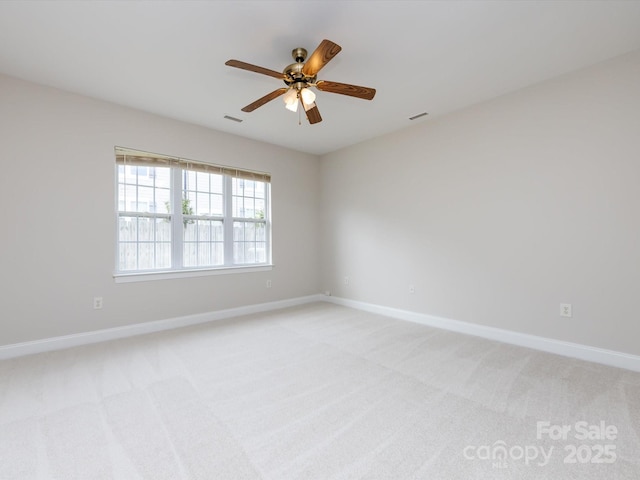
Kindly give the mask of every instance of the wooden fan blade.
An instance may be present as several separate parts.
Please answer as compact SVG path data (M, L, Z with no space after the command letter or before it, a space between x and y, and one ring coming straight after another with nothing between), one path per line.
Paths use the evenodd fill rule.
M272 100L280 96L286 92L289 88L283 87L272 92L264 96L250 104L241 109L244 112L251 112Z
M334 93L346 95L368 100L372 100L376 93L376 89L365 87L329 81L318 81L316 86L319 90Z
M341 51L341 47L333 42L325 39L320 44L306 62L302 69L302 73L306 76L313 77L336 55Z
M312 104L308 105L304 104L304 106L307 118L310 124L318 123L322 121L322 117L321 117L317 106L314 101Z
M266 75L282 80L285 78L283 73L261 67L244 62L237 60L232 60L225 61L225 65L237 68L254 72Z

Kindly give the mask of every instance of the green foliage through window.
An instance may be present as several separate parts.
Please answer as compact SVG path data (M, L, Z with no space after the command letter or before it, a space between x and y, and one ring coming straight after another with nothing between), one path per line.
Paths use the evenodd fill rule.
M182 212L183 216L189 216L193 215L193 208L190 203L190 199L184 198L182 200ZM193 224L195 220L187 218L183 218L183 222L185 229L188 224ZM171 213L171 208L170 203L168 200L165 204L168 213Z

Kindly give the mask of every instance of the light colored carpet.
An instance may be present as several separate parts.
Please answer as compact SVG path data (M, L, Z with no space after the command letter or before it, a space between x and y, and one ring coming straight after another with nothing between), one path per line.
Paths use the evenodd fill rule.
M640 374L551 355L396 320L326 303L320 303L187 328L0 362L0 479L231 479L309 480L318 479L635 479L640 478ZM576 421L594 425L604 422L617 428L616 439L576 439ZM537 421L572 427L565 441L537 437ZM506 453L486 460L502 446ZM550 454L546 465L540 449ZM612 458L613 463L591 463Z

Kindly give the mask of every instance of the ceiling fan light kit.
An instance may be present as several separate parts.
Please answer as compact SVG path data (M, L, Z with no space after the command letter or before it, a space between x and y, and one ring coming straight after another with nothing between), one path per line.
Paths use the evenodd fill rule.
M224 64L241 69L251 71L283 80L287 87L278 89L264 96L243 108L242 111L249 113L272 100L282 95L286 108L294 112L298 110L299 102L303 105L309 124L319 123L322 119L316 104L316 95L310 88L314 87L321 91L340 94L368 100L372 100L377 90L372 88L327 81L317 81L317 73L336 55L341 51L341 47L325 38L307 60L307 50L303 48L297 48L292 51L292 57L296 62L287 66L282 73L236 60L229 60Z
M290 89L284 94L283 98L286 108L296 113L298 105L298 93L295 89Z
M315 101L316 97L316 94L308 88L305 88L300 91L300 95L303 102L303 103L307 104L311 104Z

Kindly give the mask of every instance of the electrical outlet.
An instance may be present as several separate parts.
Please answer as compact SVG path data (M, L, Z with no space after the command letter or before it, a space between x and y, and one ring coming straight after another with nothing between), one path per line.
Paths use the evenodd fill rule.
M272 281L273 280L269 279L267 280L266 281L266 288L271 288L272 286Z
M96 309L102 309L103 305L103 298L101 297L94 297L93 302L93 308Z
M415 286L411 284L410 286L409 284L409 292L410 294L414 294L415 292Z
M560 316L563 317L572 317L572 305L570 304L560 304Z
M349 276L345 276L344 279L344 285L349 285L350 283L350 278Z

